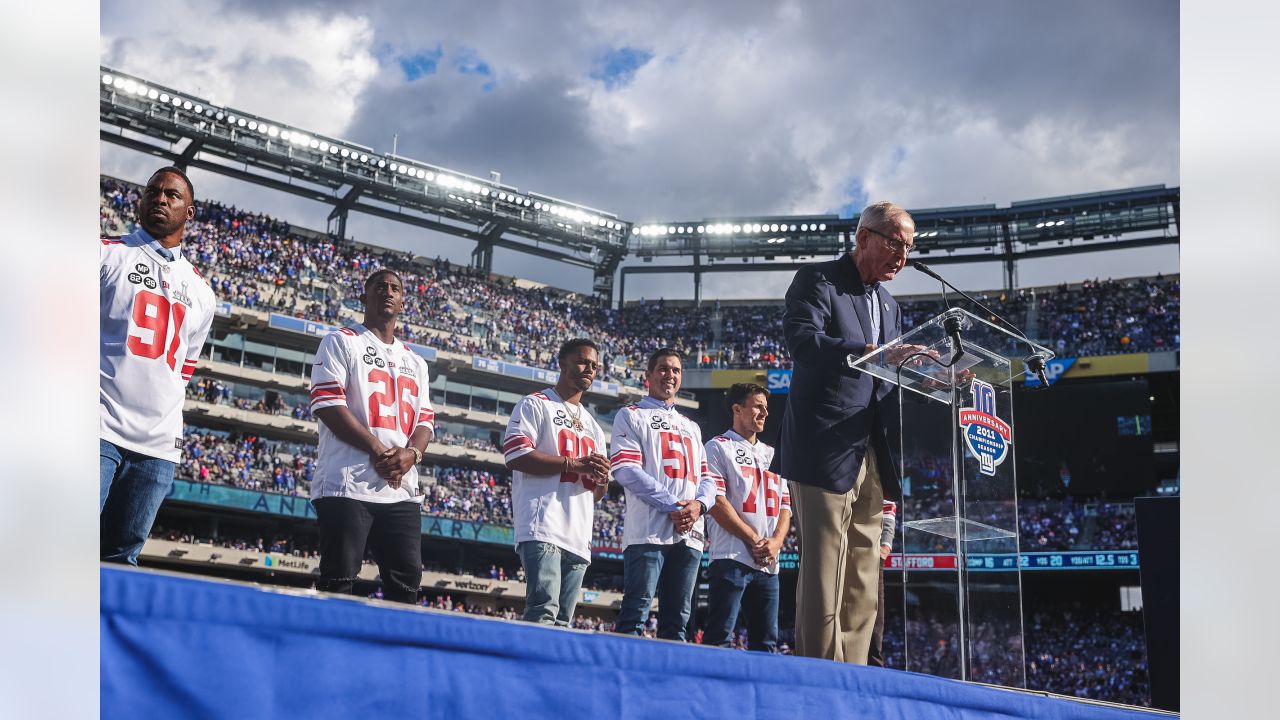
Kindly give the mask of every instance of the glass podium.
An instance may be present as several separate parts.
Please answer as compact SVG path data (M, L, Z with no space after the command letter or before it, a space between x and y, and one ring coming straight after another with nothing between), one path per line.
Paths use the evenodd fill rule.
M893 460L903 484L899 507L901 552L893 559L903 572L902 634L905 669L944 677L1015 687L1026 687L1011 389L1022 370L1009 358L1026 354L1028 347L1047 360L1053 353L962 309L950 309L863 357L848 356L848 365L898 386L898 422L886 430L898 436ZM955 357L957 339L962 353Z

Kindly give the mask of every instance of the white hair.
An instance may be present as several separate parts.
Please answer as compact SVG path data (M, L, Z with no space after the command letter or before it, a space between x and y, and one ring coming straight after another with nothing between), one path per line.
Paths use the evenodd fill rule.
M892 222L896 222L904 216L911 220L910 215L907 210L889 201L878 201L867 206L860 215L858 224L855 234L865 227L873 227L880 230Z

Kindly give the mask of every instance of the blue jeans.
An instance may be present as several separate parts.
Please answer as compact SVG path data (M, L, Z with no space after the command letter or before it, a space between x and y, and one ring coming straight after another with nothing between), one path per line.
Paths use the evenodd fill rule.
M121 448L100 438L100 560L137 565L137 557L147 538L159 508L173 485L175 463Z
M748 633L748 649L775 653L778 636L779 590L779 576L755 569L735 560L719 559L711 562L709 568L709 604L708 625L704 638L704 644L730 646L740 607L745 609Z
M659 602L658 638L684 641L691 610L692 596L702 553L689 547L682 541L673 545L653 544L633 544L624 549L624 595L615 628L617 633L640 635L656 590Z
M535 541L525 541L518 544L517 551L526 575L526 604L522 619L531 622L568 626L572 620L583 578L589 561L550 543Z

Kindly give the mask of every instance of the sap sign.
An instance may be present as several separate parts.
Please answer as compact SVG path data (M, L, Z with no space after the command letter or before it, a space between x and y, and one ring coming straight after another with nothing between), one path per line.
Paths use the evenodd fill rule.
M767 373L767 388L771 393L780 394L788 394L792 376L792 370L769 370Z
M1045 363L1045 374L1050 385L1055 384L1060 377L1066 373L1076 362L1076 358L1054 358ZM1040 385L1040 381L1035 375L1024 369L1024 385L1027 387L1035 387Z

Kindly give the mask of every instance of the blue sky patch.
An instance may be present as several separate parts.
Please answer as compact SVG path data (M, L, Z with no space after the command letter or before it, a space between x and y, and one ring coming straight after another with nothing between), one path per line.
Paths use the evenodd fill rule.
M427 50L415 54L398 56L397 60L407 81L411 82L421 77L437 73L438 64L443 54L442 47L438 44L433 50Z
M593 68L590 74L591 78L602 82L607 90L612 90L627 85L632 81L637 70L645 65L652 59L654 54L651 50L639 49L625 46L620 48L610 50L595 59Z
M489 77L493 74L489 65L480 58L476 50L469 48L460 48L453 57L452 62L454 69L463 74L474 74Z
M861 212L868 205L869 196L860 178L850 178L846 184L844 193L850 199L836 211L841 218L851 218Z

